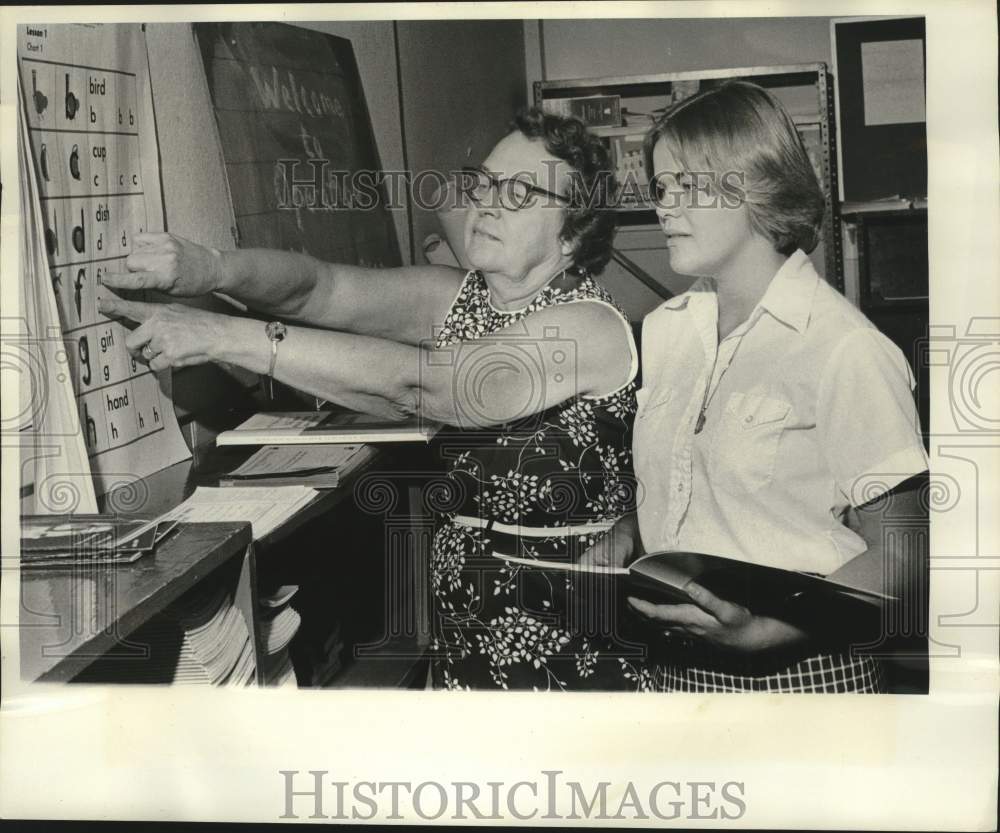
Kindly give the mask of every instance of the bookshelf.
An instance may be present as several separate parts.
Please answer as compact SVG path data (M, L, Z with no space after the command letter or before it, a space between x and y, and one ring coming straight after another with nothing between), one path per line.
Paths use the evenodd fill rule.
M587 121L593 131L607 141L620 181L631 175L619 208L619 239L646 232L657 225L648 194L648 181L641 155L642 139L658 115L668 107L693 94L734 79L750 81L770 90L788 110L800 133L827 198L828 209L824 219L820 243L812 254L813 261L829 283L843 292L844 282L840 229L835 118L832 79L824 62L639 75L536 81L533 86L534 105L551 112L570 112L593 117Z

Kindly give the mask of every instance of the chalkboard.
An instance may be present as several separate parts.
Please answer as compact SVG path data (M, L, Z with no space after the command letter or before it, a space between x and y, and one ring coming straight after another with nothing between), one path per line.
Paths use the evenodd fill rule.
M194 25L217 121L218 132L237 225L237 244L241 247L262 247L306 252L322 260L366 266L400 266L400 255L395 230L379 179L381 167L351 41L302 28L276 23L212 23Z

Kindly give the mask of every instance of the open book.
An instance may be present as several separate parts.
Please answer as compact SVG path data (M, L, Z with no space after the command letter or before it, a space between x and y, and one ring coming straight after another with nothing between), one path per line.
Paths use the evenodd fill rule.
M523 558L494 553L495 557L511 563L538 570L562 571L570 574L617 579L623 582L628 593L659 603L692 603L685 589L690 582L694 581L722 599L754 609L765 607L771 608L800 595L835 597L877 605L895 599L867 582L836 580L814 574L756 564L716 555L686 552L654 552L642 556L626 567L605 567Z
M360 444L367 443L429 441L439 429L438 425L416 418L404 421L392 421L369 415L350 412L309 411L303 412L264 412L256 414L235 428L221 433L216 438L217 445Z

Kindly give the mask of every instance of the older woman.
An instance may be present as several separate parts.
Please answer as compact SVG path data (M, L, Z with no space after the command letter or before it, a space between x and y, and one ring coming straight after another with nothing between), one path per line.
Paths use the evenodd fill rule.
M580 610L563 578L514 566L494 554L571 560L601 536L626 509L637 356L628 321L594 279L610 258L614 214L603 209L613 185L605 148L579 122L530 111L465 182L473 204L465 224L465 256L474 268L466 273L442 266L372 269L324 263L302 254L257 250L219 252L167 235L146 235L127 262L130 273L106 278L107 287L159 289L180 297L218 291L293 323L275 351L263 323L169 304L140 304L109 296L99 303L102 313L140 322L126 343L155 370L209 361L238 365L351 408L392 417L418 414L454 427L444 444L457 496L457 511L442 517L433 545L432 586L435 598L435 685L443 687L529 688L626 687L635 685L636 650L605 629L579 626Z
M806 253L816 245L825 199L791 119L769 92L746 82L732 82L690 98L667 113L648 135L646 147L672 269L699 278L686 293L664 303L646 318L643 328L643 379L635 432L635 468L644 498L635 515L621 521L613 548L597 547L586 560L624 562L636 548L714 553L746 561L824 575L885 577L888 592L901 598L901 611L919 599L921 562L926 556L926 510L915 489L928 468L912 394L913 377L902 353L855 308L816 274ZM884 684L877 661L851 648L859 636L858 612L789 605L782 610L762 609L761 598L740 606L691 583L691 604L658 605L636 598L630 603L667 633L666 660L654 685L680 691L879 691ZM896 528L888 535L887 514Z

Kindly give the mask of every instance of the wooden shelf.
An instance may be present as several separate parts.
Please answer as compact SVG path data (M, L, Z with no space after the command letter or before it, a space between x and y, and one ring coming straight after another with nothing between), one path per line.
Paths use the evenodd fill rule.
M128 635L224 564L247 553L252 538L248 522L183 524L153 552L132 564L113 567L73 568L54 570L21 570L20 656L22 680L67 681L124 640Z

